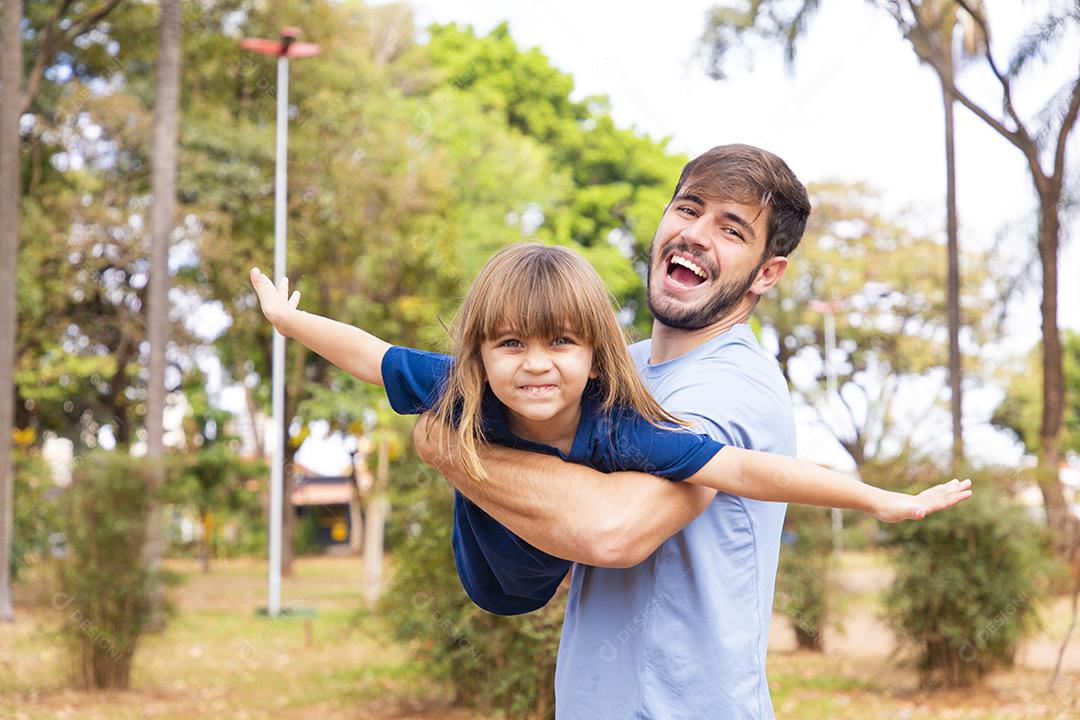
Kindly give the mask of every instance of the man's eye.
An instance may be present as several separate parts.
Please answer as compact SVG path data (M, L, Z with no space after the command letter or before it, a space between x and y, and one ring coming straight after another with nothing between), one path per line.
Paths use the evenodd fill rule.
M743 235L736 229L731 227L724 228L725 232L741 240L743 239Z
M680 212L684 212L684 213L692 215L696 215L696 209L688 206L683 206L678 208Z

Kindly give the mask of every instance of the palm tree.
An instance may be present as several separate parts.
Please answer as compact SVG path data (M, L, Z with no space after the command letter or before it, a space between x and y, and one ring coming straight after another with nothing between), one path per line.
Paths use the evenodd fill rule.
M21 100L22 54L21 28L22 0L4 0L0 52L0 620L10 621L14 619L10 583L10 562L13 534L14 508L12 461L12 433L14 418L14 375L16 328L16 268L19 223L18 210L21 186L19 147L20 140L19 125Z
M947 303L948 307L950 403L953 433L952 456L952 472L957 473L964 458L962 412L962 359L959 341L961 322L960 312L958 214L956 204L956 168L954 134L954 111L955 99L950 88L955 84L956 59L955 40L958 29L962 40L960 47L961 59L970 59L983 50L983 38L970 14L959 12L954 0L925 0L921 4L909 3L916 23L905 27L905 35L922 62L938 66L943 102L946 173L946 229L948 264L947 271Z
M1080 565L1080 522L1067 505L1058 472L1061 455L1060 439L1064 415L1064 381L1062 348L1057 316L1058 268L1067 143L1080 115L1080 74L1065 84L1038 115L1041 128L1021 117L1013 101L1013 86L1032 60L1049 55L1048 48L1062 39L1068 30L1080 29L1080 4L1058 7L1026 31L1006 68L1000 67L991 51L991 33L982 3L977 0L869 0L890 14L923 62L934 70L942 86L948 124L954 101L962 105L1021 152L1028 167L1038 202L1037 250L1042 270L1042 343L1043 401L1037 475L1056 549ZM710 54L710 74L721 77L724 57L742 35L752 33L783 41L789 62L793 57L795 44L822 0L804 0L793 7L777 0L748 0L740 6L723 6L711 12L704 39ZM998 85L1001 113L988 111L957 85L952 40L958 22L964 26L965 48L981 57ZM953 381L955 414L959 397L957 371ZM959 366L957 358L949 367Z
M154 470L153 483L155 492L164 482L163 414L165 396L164 375L169 334L168 315L168 259L170 240L175 221L177 169L177 131L180 82L180 0L161 0L152 148L152 187L153 203L151 227L152 238L148 290L148 330L150 350L146 424L148 435L148 457ZM156 502L151 502L145 556L152 569L156 569L161 557L163 541L159 508Z

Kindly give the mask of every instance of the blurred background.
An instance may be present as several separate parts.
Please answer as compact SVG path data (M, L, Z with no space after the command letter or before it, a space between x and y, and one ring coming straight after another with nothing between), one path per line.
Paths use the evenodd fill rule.
M920 523L889 527L853 513L791 507L784 539L768 658L777 718L1080 718L1080 638L1074 633L1080 577L1080 164L1075 130L1080 106L1080 4L1074 0L720 0L669 5L514 1L379 3L279 0L3 0L0 54L0 502L0 716L85 718L553 718L552 676L565 596L533 615L501 619L474 608L458 584L449 544L452 497L447 482L418 462L410 446L411 419L395 416L382 396L294 342L286 348L283 616L265 617L269 502L271 334L248 282L247 269L273 267L276 61L240 49L242 37L277 38L282 26L298 26L322 54L290 63L288 273L304 309L363 327L394 343L445 350L445 326L479 267L498 247L524 240L563 244L582 252L608 282L630 336L646 337L651 326L642 279L649 243L684 162L714 145L744 141L781 155L808 187L815 210L784 281L758 305L753 327L788 379L796 407L800 456L897 490L926 486L955 476L975 478L976 499Z

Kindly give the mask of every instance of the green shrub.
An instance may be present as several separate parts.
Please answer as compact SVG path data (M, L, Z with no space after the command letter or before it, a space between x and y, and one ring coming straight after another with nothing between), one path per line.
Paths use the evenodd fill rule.
M148 482L150 471L145 460L119 453L97 452L81 458L74 472L72 485L63 493L60 505L61 525L65 538L65 557L59 565L59 591L53 598L53 606L63 613L63 634L72 653L75 681L86 688L124 688L128 686L132 661L140 635L146 630L152 606L153 578L142 559L150 497Z
M955 508L932 515L923 521L888 526L888 535L894 550L896 581L886 597L887 615L902 639L917 648L922 684L927 687L959 687L971 685L995 668L1011 665L1018 642L1037 625L1036 601L1045 590L1053 566L1046 533L1019 508L1011 504L1003 489L1008 478L985 469L972 474L977 478L974 498ZM920 487L943 480L918 473Z
M792 505L788 509L785 524L784 543L781 548L779 569L777 579L776 608L792 621L799 647L820 652L824 649L822 631L828 615L828 575L833 563L833 556L830 509Z
M14 520L10 569L12 579L16 579L21 570L45 557L50 551L50 535L58 530L58 523L55 500L51 495L58 488L54 485L48 464L40 455L31 451L15 451L13 455L14 495Z
M444 480L437 478L425 484L424 494L407 509L398 511L398 521L408 529L395 555L393 582L383 600L383 609L401 639L413 640L417 659L433 678L451 683L459 703L488 712L501 712L512 718L546 717L553 703L554 665L566 600L562 591L542 611L508 618L492 615L476 607L468 598L457 577L450 544L452 521L452 496Z

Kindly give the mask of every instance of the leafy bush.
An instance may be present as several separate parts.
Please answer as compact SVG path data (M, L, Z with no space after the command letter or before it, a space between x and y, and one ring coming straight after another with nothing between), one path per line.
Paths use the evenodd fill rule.
M53 482L49 466L41 456L31 451L16 451L13 455L14 495L14 519L10 568L12 579L17 578L20 571L46 555L50 550L50 536L58 530L56 504L51 492L57 489Z
M822 632L828 611L828 573L832 566L833 556L830 511L824 508L791 505L788 509L777 581L776 608L792 621L799 647L816 651L824 650Z
M129 682L131 665L139 638L150 619L154 578L144 564L142 556L150 502L149 481L150 469L144 460L120 453L99 452L84 456L75 471L72 484L61 497L61 523L66 541L65 557L59 568L59 592L53 597L53 606L64 613L63 632L72 654L76 682L86 688L126 688Z
M1008 477L982 469L972 476L978 478L974 498L957 507L920 521L889 526L888 534L895 551L896 581L886 597L888 618L903 639L916 647L923 686L961 687L973 684L993 668L1011 665L1018 642L1037 625L1036 601L1046 587L1053 566L1046 533L1019 508L1011 504L1003 489ZM941 481L923 472L919 486Z
M485 712L500 711L513 718L546 717L553 703L554 667L566 595L562 592L539 612L513 617L499 617L481 610L469 600L457 577L450 544L452 521L452 495L445 482L440 478L425 485L424 496L399 514L399 521L408 529L395 556L393 583L384 599L384 610L400 638L414 641L418 660L437 680L448 681L454 689L457 701Z

